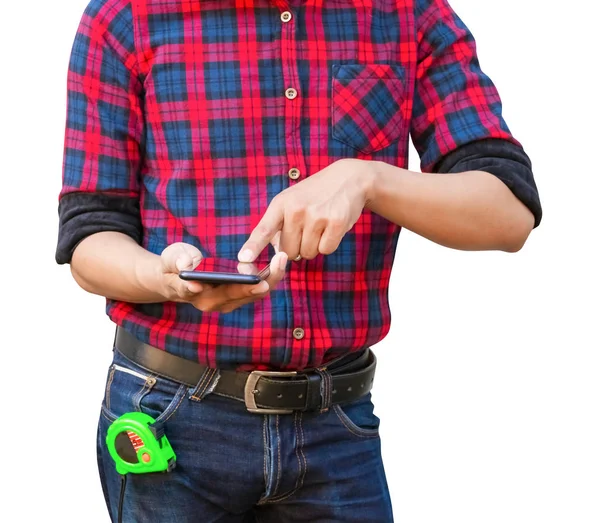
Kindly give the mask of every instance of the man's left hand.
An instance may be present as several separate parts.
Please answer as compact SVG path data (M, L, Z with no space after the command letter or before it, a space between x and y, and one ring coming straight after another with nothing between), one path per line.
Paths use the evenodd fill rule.
M369 197L374 175L368 161L353 159L341 159L295 185L286 189L274 197L264 215L238 254L239 262L252 262L270 242L276 249L286 253L291 261L300 256L305 259L313 259L319 254L331 254L336 250L344 236L357 222Z

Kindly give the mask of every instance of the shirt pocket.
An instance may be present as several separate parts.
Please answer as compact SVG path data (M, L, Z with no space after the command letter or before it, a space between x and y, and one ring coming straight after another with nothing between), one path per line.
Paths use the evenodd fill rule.
M406 93L404 67L398 64L335 64L332 68L331 101L331 115L332 137L363 153L370 153L386 148L406 135L408 120L405 114L404 105Z

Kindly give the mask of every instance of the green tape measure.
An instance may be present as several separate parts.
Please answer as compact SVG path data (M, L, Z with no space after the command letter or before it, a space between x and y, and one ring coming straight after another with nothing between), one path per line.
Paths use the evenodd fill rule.
M157 427L153 418L145 413L137 412L131 412L123 415L116 419L109 427L107 432L106 441L109 452L116 464L116 469L119 474L133 473L138 474L156 472L167 472L173 469L175 465L176 456L167 438L161 428Z

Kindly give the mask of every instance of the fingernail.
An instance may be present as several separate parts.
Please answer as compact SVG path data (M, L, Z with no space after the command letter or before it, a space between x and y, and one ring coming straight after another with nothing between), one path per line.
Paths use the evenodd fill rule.
M253 260L253 254L252 250L248 249L244 249L239 255L239 261L244 262L252 262Z
M251 294L255 294L253 295L265 293L268 289L269 287L267 283L262 281L259 285L251 290Z

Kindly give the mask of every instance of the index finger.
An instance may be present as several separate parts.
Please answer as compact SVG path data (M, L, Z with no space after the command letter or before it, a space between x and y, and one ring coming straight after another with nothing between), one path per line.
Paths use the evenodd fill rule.
M241 262L253 262L257 257L270 242L277 233L281 230L283 223L283 208L275 199L268 208L264 215L238 253L238 260Z

